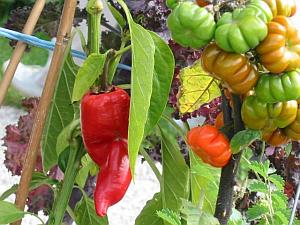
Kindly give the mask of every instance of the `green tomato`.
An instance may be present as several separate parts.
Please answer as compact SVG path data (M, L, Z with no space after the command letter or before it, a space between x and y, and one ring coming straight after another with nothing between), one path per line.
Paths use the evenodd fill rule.
M268 31L267 24L272 18L272 12L268 5L264 1L260 0L254 0L249 3L246 8L242 9L237 9L232 12L224 13L218 22L215 34L215 40L219 47L226 51L231 52L241 53L242 54L257 46L267 35Z
M216 25L212 14L208 12L205 8L200 7L192 2L180 2L176 7L169 16L167 20L167 24L171 34L173 40L179 44L184 47L200 48L204 46L209 43L212 39L214 35Z
M171 9L174 9L178 4L178 0L166 0L166 6Z
M282 75L277 75L263 74L260 78L255 89L256 94L260 101L268 103L273 103L282 101L297 100L300 98L300 73L297 71L292 71L286 73Z

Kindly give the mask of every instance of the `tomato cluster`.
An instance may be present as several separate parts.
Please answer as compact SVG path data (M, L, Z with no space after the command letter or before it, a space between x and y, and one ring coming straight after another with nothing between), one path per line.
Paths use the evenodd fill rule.
M231 12L225 12L217 19L206 7L211 1L182 2L177 0L167 21L172 38L184 47L199 48L204 48L201 60L202 68L212 76L220 81L224 88L235 94L240 95L243 100L243 104L241 113L244 124L248 128L262 131L264 140L268 143L275 146L286 143L290 140L300 140L300 109L299 105L300 93L300 33L291 22L289 17L293 16L296 12L296 5L295 0L250 0L245 6L236 8ZM199 143L189 142L192 148L203 160L211 164L207 158L207 147ZM222 123L219 117L216 127L220 127Z

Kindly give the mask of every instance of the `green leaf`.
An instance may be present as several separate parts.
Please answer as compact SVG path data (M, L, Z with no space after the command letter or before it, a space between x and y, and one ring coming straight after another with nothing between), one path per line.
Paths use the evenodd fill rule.
M258 205L255 205L248 209L248 218L250 221L255 220L260 218L264 215L269 213L269 210L267 206L260 204L256 204Z
M181 211L182 218L188 223L185 224L190 225L219 225L219 222L213 215L202 211L189 201L182 199L182 207L180 211Z
M72 105L71 97L73 89L76 74L79 68L74 62L70 54L71 39L66 51L67 54L64 60L63 68L60 75L56 89L48 115L47 122L44 130L42 142L42 154L44 171L48 171L51 167L58 163L58 156L55 150L56 148L58 134L74 119L74 115L79 111L78 105Z
M178 212L181 207L182 199L188 199L189 195L189 169L180 151L180 149L177 143L176 137L172 135L170 131L165 127L160 127L162 142L162 164L163 168L162 175L163 176L162 183L162 199L164 208L168 208L176 212Z
M286 156L289 156L291 152L292 148L292 143L289 143L285 148L285 152Z
M283 190L284 188L284 180L281 176L276 174L273 174L269 176L268 179L275 185L278 190Z
M107 57L107 53L103 54L97 54L93 53L88 56L88 57L84 62L82 66L79 70L76 76L74 87L72 95L72 102L76 101L80 101L83 96L89 89L94 83L101 74L102 74L105 62Z
M274 209L286 209L288 204L288 199L286 195L281 191L273 191L271 196L272 200L272 204Z
M250 163L250 160L253 155L253 152L251 148L247 147L246 147L242 153L241 162L240 162L237 174L237 179L242 182L246 180L248 177L248 173L250 169L249 167Z
M107 3L108 7L113 16L116 20L122 30L126 25L126 21L123 17L118 10L116 10L108 1Z
M87 153L86 155L82 157L81 162L82 165L77 175L76 179L76 183L82 188L84 187L87 179L90 172L90 171L94 170L95 166L97 169L97 165L94 162Z
M249 146L252 142L258 139L261 139L261 131L248 129L239 132L236 134L234 136L231 140L230 144L231 150L233 154L236 154L244 148Z
M198 205L200 200L201 194L203 195L204 199L203 198L202 211L213 214L215 210L215 206L217 198L219 186L220 174L221 170L204 163L191 151L189 151L190 162L191 172L191 195L193 204Z
M145 206L142 210L140 214L138 216L135 221L135 225L164 225L163 220L156 215L156 211L162 209L162 200L161 193L156 193L151 200L147 201L146 205Z
M88 225L86 224L95 225L108 225L108 220L106 216L101 218L96 214L93 200L89 198L86 194L83 194L83 196L81 200L77 204L74 211L75 217L75 221L77 225Z
M282 225L289 224L289 218L287 217L286 216L282 211L275 211L274 214L274 220L275 224L273 225Z
M181 219L179 214L169 209L163 209L159 211L157 211L157 216L161 218L165 221L171 224L172 225L181 225Z
M148 117L144 132L146 136L151 130L152 130L159 120L165 109L169 96L170 89L173 77L175 65L175 62L173 54L171 50L164 40L155 33L150 31L149 32L154 42L155 46L155 50L154 61L155 61L154 68L153 85L152 90L151 101L149 110Z
M132 18L129 10L126 4L122 0L118 0L118 2L122 7L126 14L130 29L132 50L132 62L131 85L131 97L130 114L129 123L128 144L131 173L134 177L135 166L138 153L141 144L144 136L144 131L149 110L152 91L152 85L154 70L154 60L155 46L151 36L148 31L141 26L135 23Z
M269 169L266 169L264 165L256 161L252 162L251 163L249 166L250 169L257 173L261 175L262 177L267 178L268 170Z
M25 212L22 211L17 208L14 204L4 201L0 201L0 224L8 224L16 221L23 218L25 216Z
M36 188L37 188L42 185L55 185L59 182L58 181L50 178L42 173L38 172L34 172L32 178L32 179L30 183L29 189L30 191ZM11 188L6 191L0 196L0 200L4 200L17 191L18 185L16 184L11 187Z
M183 69L179 73L181 83L178 102L179 102L179 110L182 114L195 111L203 104L210 101L216 97L220 96L220 91L218 81L216 80L203 70L200 59L191 66Z
M267 194L268 192L268 188L267 184L261 181L257 180L255 180L255 181L249 184L248 189L252 192L259 192Z
M228 224L229 225L246 225L246 223L242 215L239 211L234 208L232 209L232 213L229 219Z

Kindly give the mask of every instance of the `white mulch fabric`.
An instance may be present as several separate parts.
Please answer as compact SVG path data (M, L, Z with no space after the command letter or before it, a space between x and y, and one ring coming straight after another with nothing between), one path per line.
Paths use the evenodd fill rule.
M109 225L133 225L136 217L144 206L147 200L151 199L154 194L159 191L159 184L154 175L151 169L146 162L141 165L141 158L139 158L137 164L136 171L136 175L135 182L131 184L123 200L114 206L111 207L108 212L109 220ZM3 164L5 147L2 146L3 142L1 139L5 134L5 127L9 124L16 123L19 117L22 113L20 110L10 107L5 106L0 108L0 177L0 195L14 184L18 183L20 177L12 176ZM36 225L40 223L35 217L27 216L23 221L22 225ZM12 202L14 201L14 196L11 196L8 200ZM45 222L48 218L42 215L41 216Z

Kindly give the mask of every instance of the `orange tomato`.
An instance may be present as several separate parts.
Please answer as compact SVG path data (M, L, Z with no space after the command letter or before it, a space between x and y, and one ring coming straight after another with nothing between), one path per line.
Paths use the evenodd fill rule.
M258 78L258 72L254 66L250 63L249 59L245 56L240 54L232 53L225 52L214 43L207 46L202 54L201 59L203 69L209 73L216 78L222 80L230 91L236 94L245 94L249 91L256 85Z
M209 164L215 167L223 167L227 164L230 159L231 155L231 151L229 142L227 138L215 127L210 125L206 125L201 127L196 127L192 129L188 132L187 137L188 143L195 154L197 154L204 162Z
M223 112L220 112L217 116L215 120L215 126L218 130L219 129L224 126L224 123Z
M269 144L272 146L279 146L285 144L289 141L289 139L286 135L282 129L276 129L275 131L268 133L270 132L263 132L263 140L264 140Z
M266 69L273 73L281 73L287 71L291 71L299 67L300 67L300 34L287 17L281 16L276 16L268 25L268 35L264 41L255 49L260 56L261 62Z
M206 0L196 0L197 4L201 7L204 7L210 4L212 3L210 3Z

